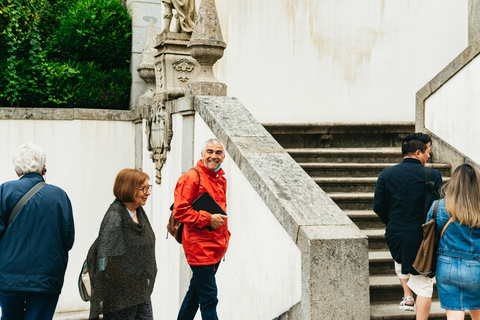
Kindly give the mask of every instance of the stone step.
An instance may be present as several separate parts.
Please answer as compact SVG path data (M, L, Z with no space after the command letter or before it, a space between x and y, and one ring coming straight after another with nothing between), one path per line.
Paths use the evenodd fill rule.
M402 299L398 299L398 302L386 304L382 303L372 303L370 315L371 315L371 320L401 320L416 319L415 312L408 311L404 311L399 309L398 305ZM439 300L433 300L430 314L428 319L446 319L446 315L445 310L441 309Z
M398 163L332 163L334 162L326 163L304 162L298 164L313 178L324 177L377 177L383 169L396 165ZM450 170L451 166L450 164L436 163L428 164L426 165L440 171L443 176L450 176Z
M359 193L363 193L374 192L376 184L377 177L315 177L315 176L311 178L326 192L329 193L344 193L348 192ZM444 184L450 180L450 177L445 177L444 175L443 180Z
M370 283L370 299L371 303L395 303L399 303L403 295L403 290L397 274L391 275L370 275L369 279ZM438 299L438 293L436 289L436 285L434 282L434 290L432 299Z
M368 124L356 123L341 123L291 124L262 124L284 148L349 148L370 147L374 148L383 147L400 147L403 139L407 135L415 131L413 122L405 122L403 123L372 123Z
M369 265L370 275L390 275L395 274L394 265L394 261L388 249L383 249L379 250L369 250Z
M396 147L387 147L385 148L292 148L284 149L298 162L323 162L346 163L391 163L389 162L397 163L401 162L403 158L400 148Z
M353 193L327 193L330 198L343 210L371 210L373 205L374 193Z
M377 177L312 177L315 182L326 192L374 192L375 187L377 179Z
M385 230L384 228L380 229L376 228L374 229L364 229L360 231L363 233L366 237L367 235L369 248L371 250L376 250L381 249L388 250L388 247L385 241Z
M56 312L54 315L53 320L85 320L89 319L89 310L80 310L82 311L62 312ZM102 319L102 317L99 318Z
M380 229L384 228L384 224L381 221L377 214L370 210L343 210L347 215L360 229L365 229L370 228L368 229L376 228Z

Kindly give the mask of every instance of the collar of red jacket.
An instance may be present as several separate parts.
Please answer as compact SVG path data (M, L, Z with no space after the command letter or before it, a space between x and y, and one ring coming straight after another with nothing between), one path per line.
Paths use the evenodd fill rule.
M204 173L209 175L213 177L222 176L225 174L225 173L222 168L219 170L215 172L207 168L203 162L201 158L197 163L197 167L201 169Z

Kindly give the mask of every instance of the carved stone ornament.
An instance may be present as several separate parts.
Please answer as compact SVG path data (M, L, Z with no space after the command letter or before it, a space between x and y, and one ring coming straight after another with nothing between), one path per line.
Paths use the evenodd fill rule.
M158 101L151 107L150 114L147 120L146 125L147 145L147 149L152 152L150 156L155 165L156 171L156 177L155 182L160 185L161 181L161 170L167 158L167 153L170 149L170 144L173 134L172 127L171 114L166 109L162 102Z
M195 68L195 64L186 59L180 59L180 60L174 63L173 64L173 68L180 74L177 78L182 82L186 82L190 80L188 76L188 74L192 72Z
M159 60L155 62L155 67L156 85L156 91L158 92L163 89L163 69L162 62Z

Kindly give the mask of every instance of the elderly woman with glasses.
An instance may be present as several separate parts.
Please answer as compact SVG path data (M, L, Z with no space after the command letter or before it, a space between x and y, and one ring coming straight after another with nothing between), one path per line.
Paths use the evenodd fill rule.
M116 198L107 211L100 226L99 235L89 251L87 261L91 281L90 314L90 319L97 319L99 315L103 313L103 319L123 319L127 320L142 319L153 319L152 305L150 298L153 288L157 271L155 259L155 236L146 214L143 208L150 194L152 187L149 183L149 176L140 170L132 169L124 169L117 175L112 192Z

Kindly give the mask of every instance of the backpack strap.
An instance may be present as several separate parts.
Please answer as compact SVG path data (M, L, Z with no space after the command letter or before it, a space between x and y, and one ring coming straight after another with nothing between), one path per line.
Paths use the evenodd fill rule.
M23 206L27 201L43 187L47 184L43 181L40 181L29 190L15 205L12 210L9 216L8 222L7 222L6 226L8 226Z
M196 194L197 194L197 198L198 198L198 194L201 180L200 177L200 175L198 171L194 166L191 170L193 170L197 173L199 181L198 184Z
M424 211L425 215L428 211L430 202L432 198L435 193L435 184L433 180L432 179L432 168L428 167L425 167L425 179L426 189L425 194Z
M201 180L200 177L200 175L198 171L195 167L192 168L188 170L193 170L197 173L199 181L197 187L197 189L196 194L198 198L198 194ZM173 202L170 208L170 211L172 211L174 206L174 204Z

